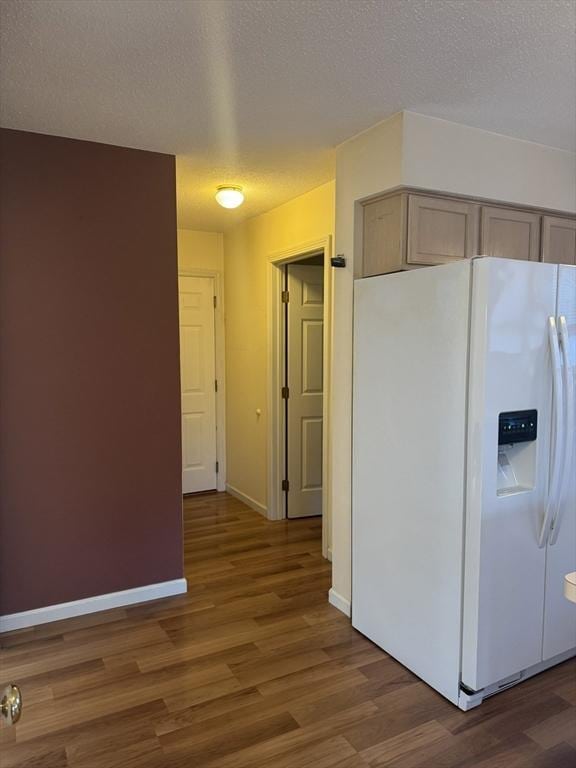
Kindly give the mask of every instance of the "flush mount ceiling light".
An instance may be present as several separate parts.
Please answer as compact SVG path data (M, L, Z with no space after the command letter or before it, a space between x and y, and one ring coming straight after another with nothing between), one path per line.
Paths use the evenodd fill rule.
M244 200L244 195L241 187L237 186L222 185L217 188L215 197L218 203L223 207L230 209L236 208L242 204Z

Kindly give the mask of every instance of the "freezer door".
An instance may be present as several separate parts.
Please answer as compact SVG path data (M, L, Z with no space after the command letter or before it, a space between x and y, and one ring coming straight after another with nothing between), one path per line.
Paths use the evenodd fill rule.
M576 267L560 266L558 272L558 297L556 314L560 331L564 336L567 365L563 370L565 378L565 461L558 514L549 536L546 561L546 582L543 655L545 660L572 649L576 649L576 607L565 598L563 592L564 575L576 571L576 451L575 438L576 430L574 397L576 390Z
M549 318L556 315L557 265L487 258L473 261L469 391L462 671L462 684L476 691L541 662L546 558L546 547L539 547L539 535L548 496L550 457L552 389ZM536 439L506 445L499 426L501 413L535 412L537 417Z
M465 425L471 263L466 262L356 281L354 313L355 334L354 355L352 562L352 624L360 631L456 704L458 700L460 657L464 511Z

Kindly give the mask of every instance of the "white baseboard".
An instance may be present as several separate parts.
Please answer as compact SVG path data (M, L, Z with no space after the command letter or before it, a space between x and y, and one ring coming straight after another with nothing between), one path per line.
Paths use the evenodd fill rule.
M344 598L332 588L329 591L329 603L350 618L351 612L351 606L350 601Z
M78 616L111 609L185 593L187 589L187 582L185 578L173 580L116 592L104 594L65 603L57 604L18 613L0 616L0 633L11 631Z
M267 507L249 496L243 493L233 486L229 484L226 484L226 492L241 501L248 506L266 517L267 517Z

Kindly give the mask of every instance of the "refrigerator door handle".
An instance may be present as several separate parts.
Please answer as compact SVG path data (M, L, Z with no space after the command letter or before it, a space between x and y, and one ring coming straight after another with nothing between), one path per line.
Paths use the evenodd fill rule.
M562 357L562 372L565 401L564 439L561 476L555 514L551 521L549 542L552 546L556 543L560 526L561 514L560 510L568 479L572 454L573 431L574 415L574 386L573 375L570 363L570 342L567 322L565 316L560 316L557 322L560 348Z
M554 438L553 458L547 503L538 541L538 545L541 549L545 546L548 535L549 526L553 511L556 507L561 476L562 464L563 408L563 395L560 346L555 317L548 317L548 336L550 345L553 385Z

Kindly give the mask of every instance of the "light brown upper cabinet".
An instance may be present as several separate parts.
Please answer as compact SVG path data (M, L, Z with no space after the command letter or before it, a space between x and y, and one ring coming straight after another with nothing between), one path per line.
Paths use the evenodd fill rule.
M526 211L514 210L506 208L483 206L481 212L481 231L480 254L503 258L538 261L540 245L540 215Z
M552 215L546 210L525 209L504 203L500 204L459 197L447 197L431 191L427 194L400 189L363 205L363 247L362 258L358 260L356 276L370 276L402 270L449 263L478 255L567 264L576 264L576 219L569 215Z
M399 270L403 268L405 243L407 195L399 194L369 203L364 206L364 215L363 236L364 240L362 272L362 276L370 276Z
M470 202L415 195L409 196L408 216L407 263L418 265L435 265L449 263L471 257L477 253L479 206Z
M563 264L576 265L576 219L572 219L548 216L543 216L542 223L542 261L546 262Z

